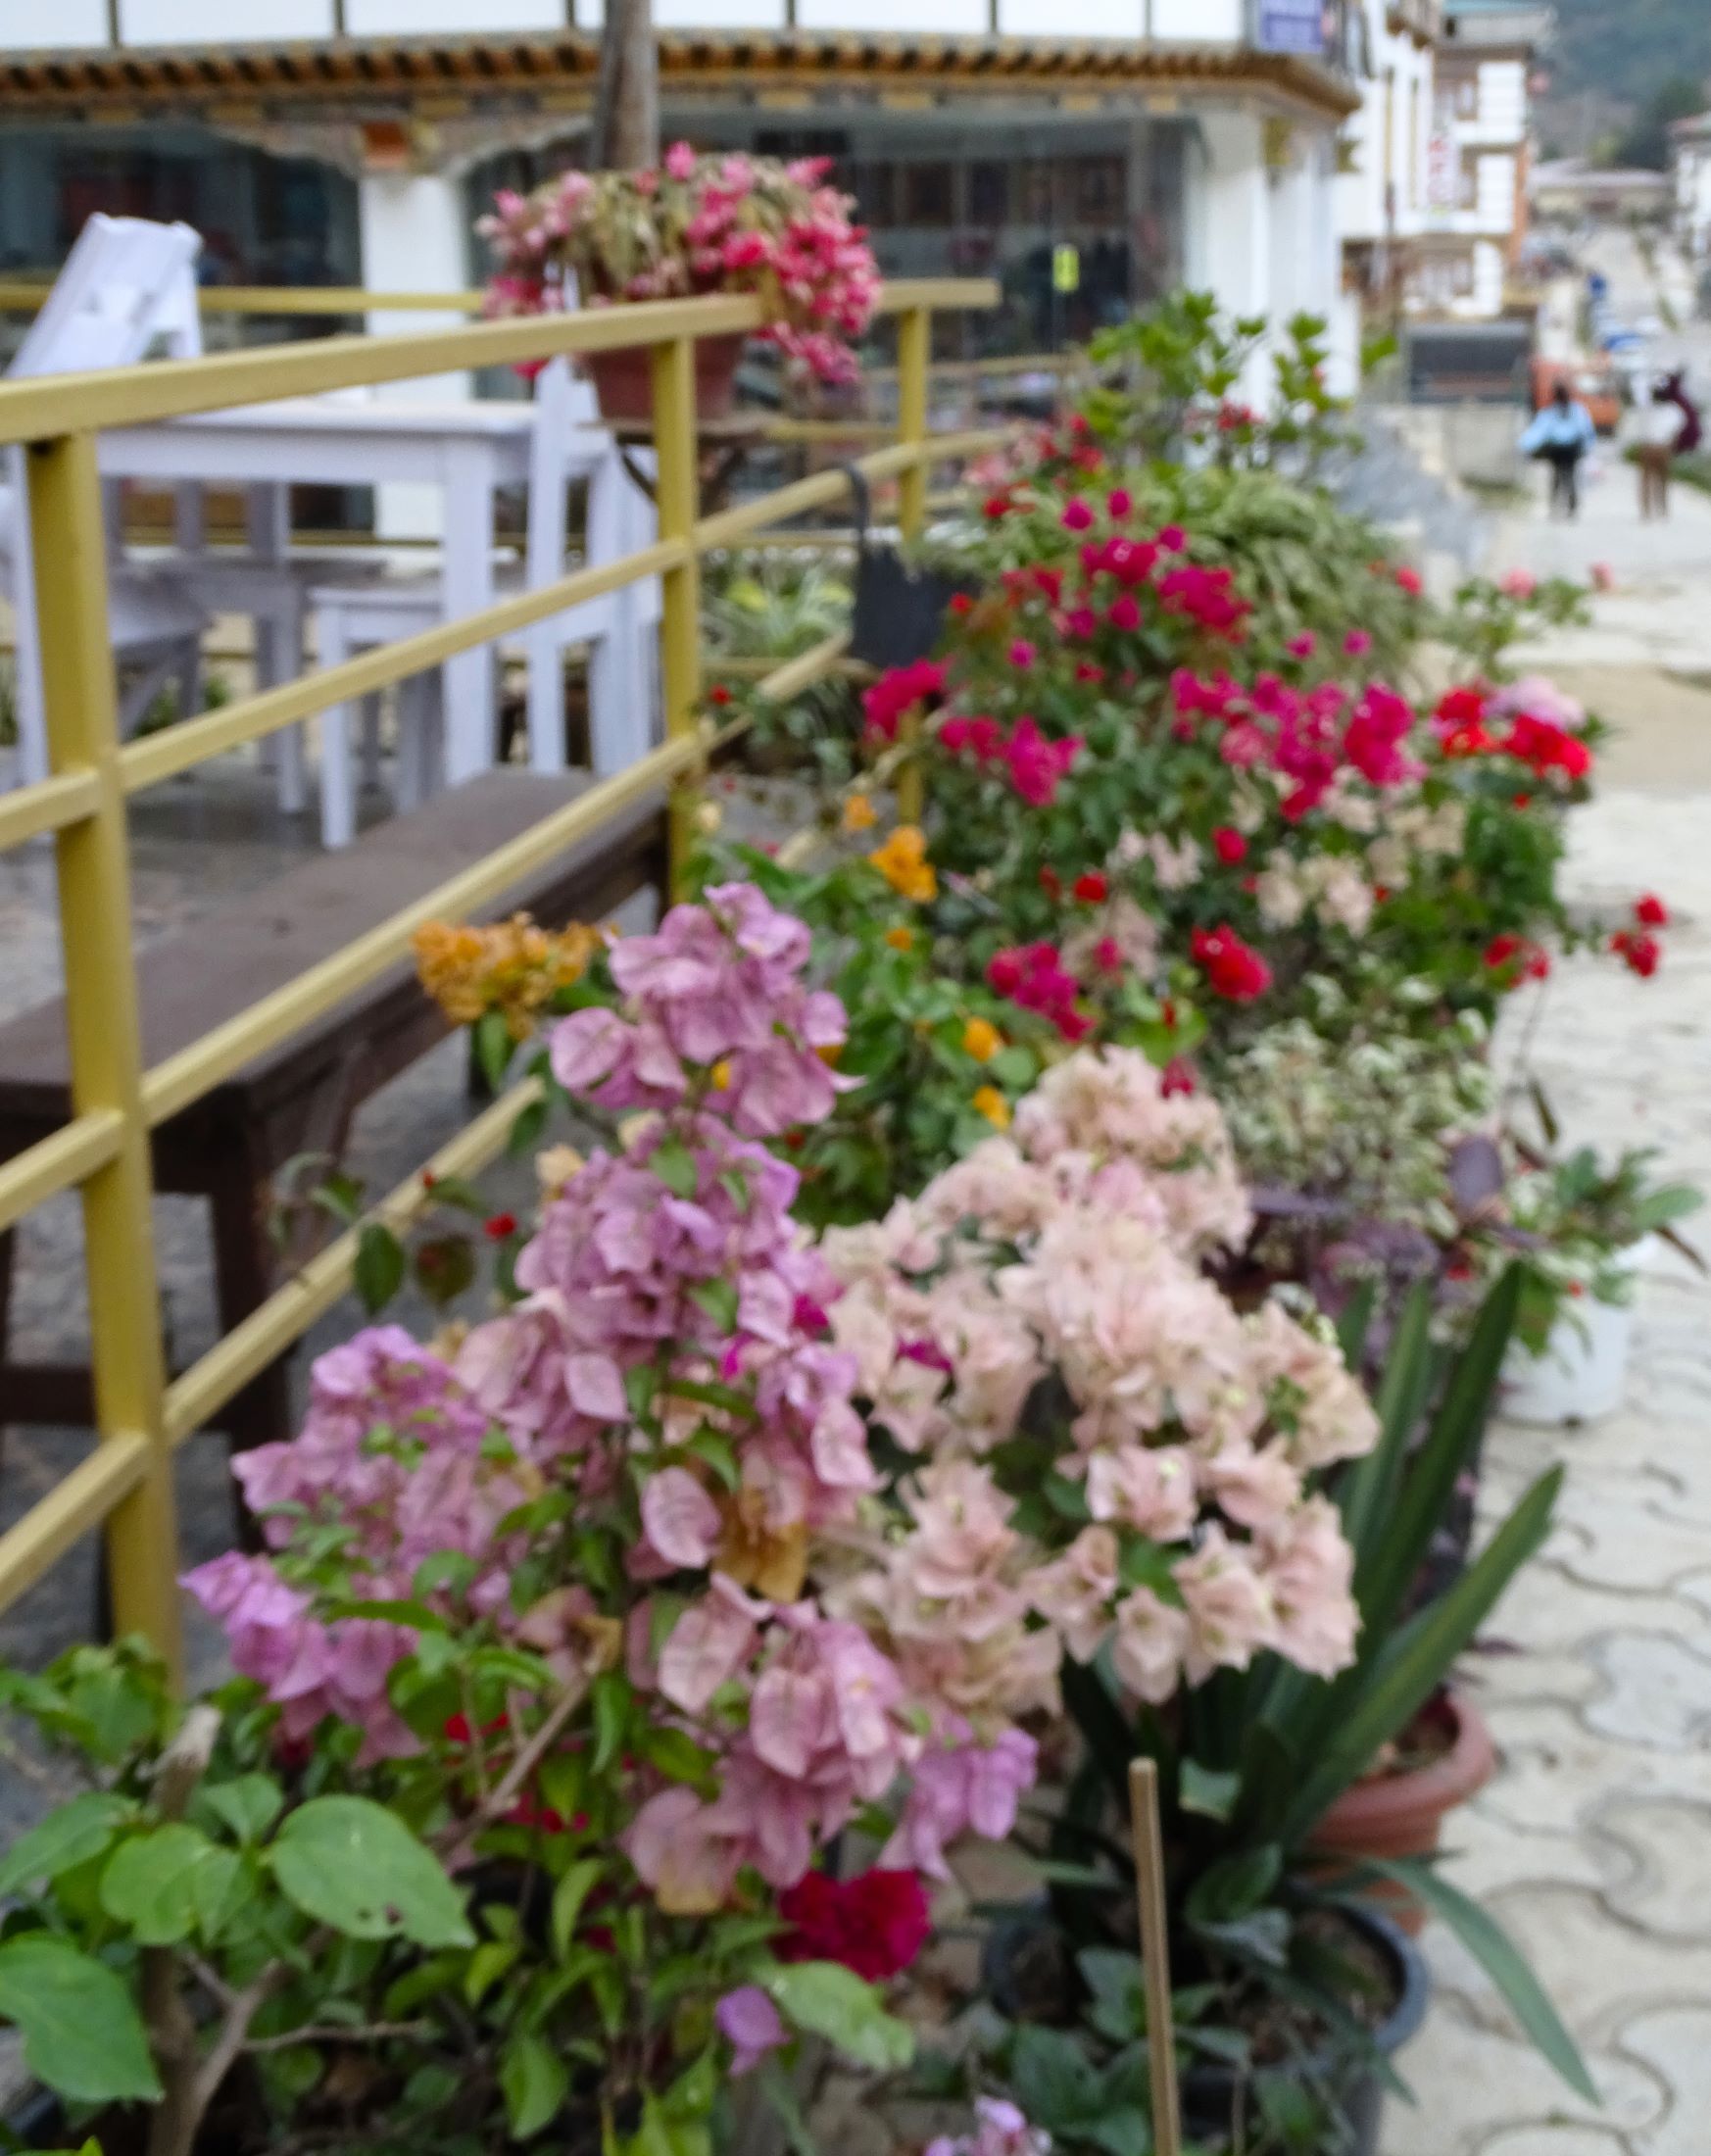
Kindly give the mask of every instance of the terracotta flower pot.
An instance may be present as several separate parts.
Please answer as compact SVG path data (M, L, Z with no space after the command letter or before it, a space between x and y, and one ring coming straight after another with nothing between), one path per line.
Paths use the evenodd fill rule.
M1368 1857L1387 1859L1429 1856L1440 1848L1444 1816L1483 1788L1495 1770L1496 1756L1489 1729L1475 1708L1456 1693L1444 1691L1424 1711L1413 1727L1420 1732L1436 1724L1447 1740L1446 1749L1419 1768L1376 1771L1350 1787L1328 1810L1308 1838L1309 1849L1322 1856L1356 1864ZM1409 1934L1419 1934L1426 1913L1407 1891L1385 1883L1371 1888L1370 1897Z
M653 416L651 356L647 346L583 355L581 362L594 383L603 417L610 422L650 422ZM734 402L736 372L746 339L740 334L697 340L696 349L696 395L699 417L705 419L728 416Z

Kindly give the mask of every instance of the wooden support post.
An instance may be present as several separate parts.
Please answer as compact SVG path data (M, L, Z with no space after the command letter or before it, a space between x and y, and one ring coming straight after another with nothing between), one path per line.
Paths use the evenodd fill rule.
M1156 1765L1151 1759L1137 1759L1130 1764L1131 1822L1137 1884L1140 1940L1144 1972L1154 2156L1181 2156L1181 2126L1176 2072L1174 2029L1168 1948L1168 1926Z

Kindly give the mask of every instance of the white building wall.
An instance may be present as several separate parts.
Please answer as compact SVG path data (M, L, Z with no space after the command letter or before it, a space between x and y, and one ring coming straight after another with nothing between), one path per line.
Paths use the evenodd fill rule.
M1167 43L1229 45L1246 41L1248 0L1000 0L1000 28L1004 35L1150 38ZM271 40L321 39L333 34L333 0L118 0L121 43L130 45L223 45ZM346 25L353 36L545 31L565 26L566 0L346 0ZM989 29L987 0L799 0L797 23L810 30L886 30L980 35ZM106 45L108 0L0 0L0 51ZM785 27L787 0L660 0L655 16L662 27ZM597 26L603 14L600 0L575 0L578 26Z
M40 6L40 0L0 0L0 49L27 50L101 46L107 43L107 15L105 0L59 0L51 10Z
M346 0L347 29L354 36L450 32L457 33L563 28L565 18L562 0Z
M1527 124L1527 86L1525 63L1517 60L1482 61L1479 72L1477 127L1482 138L1517 142L1525 136Z
M329 37L332 33L332 0L242 0L239 6L232 0L120 0L121 40L133 45L211 44Z

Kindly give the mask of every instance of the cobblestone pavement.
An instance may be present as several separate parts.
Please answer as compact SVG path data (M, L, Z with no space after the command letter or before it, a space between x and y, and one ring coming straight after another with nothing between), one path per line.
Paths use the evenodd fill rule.
M1706 2156L1711 2149L1711 1286L1667 1250L1640 1285L1633 1377L1626 1410L1596 1427L1563 1432L1501 1425L1489 1445L1483 1505L1492 1522L1554 1460L1569 1468L1558 1524L1547 1548L1499 1608L1468 1675L1502 1755L1498 1778L1447 1829L1451 1877L1485 1903L1528 1952L1585 2051L1604 2103L1596 2110L1574 2098L1532 2052L1484 1976L1441 1930L1426 1935L1437 1990L1428 2026L1399 2063L1420 2103L1389 2109L1383 2156ZM1567 1133L1605 1149L1656 1144L1669 1172L1711 1187L1711 699L1681 688L1641 662L1663 642L1711 644L1711 618L1683 557L1703 547L1711 516L1697 507L1682 519L1682 552L1628 577L1555 669L1625 729L1604 761L1613 785L1574 820L1571 898L1614 910L1641 889L1661 892L1675 911L1663 971L1643 984L1589 956L1560 964L1538 1015L1532 1057ZM1535 527L1510 536L1509 559L1537 560ZM1620 532L1600 536L1615 560Z

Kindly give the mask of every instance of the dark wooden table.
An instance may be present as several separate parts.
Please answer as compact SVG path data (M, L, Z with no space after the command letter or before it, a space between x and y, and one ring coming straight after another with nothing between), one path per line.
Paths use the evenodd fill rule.
M137 964L144 1061L152 1067L557 810L593 783L586 775L497 770L441 794L422 808L372 827L348 848L317 858L142 952ZM155 1185L160 1191L207 1197L211 1203L220 1325L228 1332L264 1301L275 1285L275 1256L268 1231L273 1174L302 1152L342 1152L358 1106L445 1038L450 1029L406 959L165 1123L154 1135ZM544 925L604 920L641 889L666 889L666 819L663 794L644 799L610 826L512 888L477 917L493 920L525 909ZM56 999L0 1025L0 1161L13 1156L71 1119L65 1006ZM86 1365L13 1363L9 1349L15 1236L0 1233L0 1424L92 1425L91 1379ZM280 1359L228 1403L220 1422L235 1449L291 1436L288 1360Z

